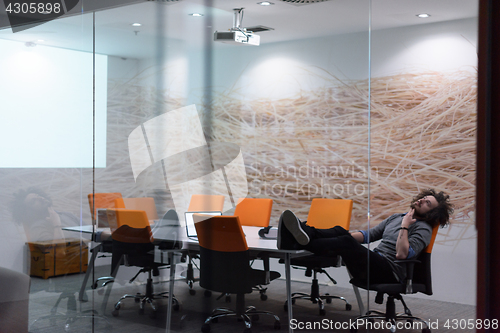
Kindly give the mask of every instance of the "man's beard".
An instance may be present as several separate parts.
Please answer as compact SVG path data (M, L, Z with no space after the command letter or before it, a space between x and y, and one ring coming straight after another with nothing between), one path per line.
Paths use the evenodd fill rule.
M425 215L420 215L416 210L417 206L417 202L415 201L416 202L412 202L410 206L414 211L413 217L418 220L425 221L426 221L426 219Z

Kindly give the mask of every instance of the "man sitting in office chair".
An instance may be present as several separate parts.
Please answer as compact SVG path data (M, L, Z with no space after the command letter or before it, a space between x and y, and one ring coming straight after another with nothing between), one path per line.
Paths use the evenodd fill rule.
M79 219L73 213L56 211L52 206L52 200L48 195L40 189L33 187L20 190L14 195L14 199L12 203L12 214L15 221L23 225L29 242L35 242L42 241L63 239L67 238L62 229L63 227L76 226L80 224Z
M453 211L453 206L449 200L449 196L442 192L436 193L433 189L421 191L412 201L408 213L404 214L394 214L373 228L366 231L358 231L350 232L339 226L329 229L317 229L302 222L289 210L285 211L280 217L278 229L278 249L303 249L308 250L318 255L327 256L340 255L352 275L357 279L366 280L369 272L370 283L395 283L404 281L407 272L394 260L416 258L425 247L430 243L433 227L438 224L443 227L449 224L449 218ZM373 250L369 250L360 244L376 241L382 239L381 243Z

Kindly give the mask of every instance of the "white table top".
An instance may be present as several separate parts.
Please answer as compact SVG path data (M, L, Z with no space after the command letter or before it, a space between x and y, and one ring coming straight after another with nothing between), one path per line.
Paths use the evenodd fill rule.
M253 250L270 251L280 253L292 253L297 254L301 253L308 254L309 252L305 250L283 250L277 249L277 241L274 239L266 239L259 237L258 232L262 227L246 226L242 226L245 234L248 247ZM197 238L188 238L186 234L186 228L183 226L178 227L174 226L159 226L153 225L152 228L153 235L156 240L162 241L177 240L182 242L186 245L197 245L198 243ZM94 230L92 225L83 225L85 226L66 227L62 230L86 233L88 234L93 232ZM102 231L109 231L109 228L95 228L95 232ZM173 239L172 235L176 235L177 239Z

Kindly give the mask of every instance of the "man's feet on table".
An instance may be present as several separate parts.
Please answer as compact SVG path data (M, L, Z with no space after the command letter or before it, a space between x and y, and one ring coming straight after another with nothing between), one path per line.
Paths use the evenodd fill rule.
M277 245L278 249L299 250L309 243L309 237L306 233L301 226L300 220L296 217L294 213L289 210L285 210L281 215L279 221L278 230Z

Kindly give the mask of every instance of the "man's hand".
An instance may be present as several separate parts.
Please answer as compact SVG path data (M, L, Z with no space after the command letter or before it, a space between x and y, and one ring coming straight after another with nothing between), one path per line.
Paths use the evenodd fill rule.
M416 222L416 219L412 217L415 211L412 207L412 209L410 209L408 213L404 216L401 226L404 227L408 228L409 227L414 223Z
M408 258L409 245L408 236L409 231L408 229L412 224L416 222L416 218L413 218L414 210L413 207L403 218L401 226L396 244L396 259L400 260Z

